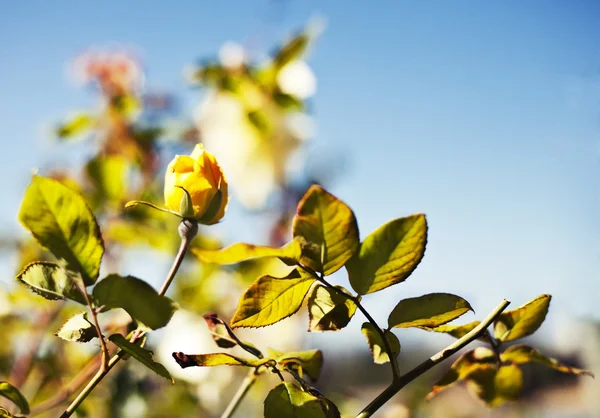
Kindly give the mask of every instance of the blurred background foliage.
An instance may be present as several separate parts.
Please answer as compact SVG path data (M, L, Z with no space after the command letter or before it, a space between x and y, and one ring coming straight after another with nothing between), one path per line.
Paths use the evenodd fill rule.
M333 157L307 164L307 146L316 131L311 99L315 93L317 76L306 61L325 26L317 18L257 59L239 44L226 43L214 57L204 58L184 72L191 89L198 92L199 103L190 110L180 98L168 92L158 92L147 85L146 71L135 51L124 47L93 48L77 56L71 64L74 76L96 99L97 107L75 111L54 127L57 148L80 142L89 150L83 166L66 168L59 162L44 167L44 174L58 179L83 192L100 222L107 250L103 274L115 271L127 274L128 263L152 264L171 257L179 244L176 218L141 207L123 212L124 203L131 200L162 201L162 181L165 164L176 154L188 154L199 141L219 159L236 198L229 210L250 213L260 226L265 242L278 246L289 240L290 222L299 199L311 184L330 185L344 172L344 149L337 150ZM172 386L131 360L110 374L76 412L79 417L159 417L218 416L235 391L245 372L230 368L180 369L171 358L171 351L198 352L218 351L200 315L213 311L229 319L244 288L263 272L288 271L279 261L249 261L230 267L203 265L189 255L169 294L181 307L167 328L151 335L148 343L178 382ZM82 344L66 343L53 335L76 311L69 303L59 304L42 301L23 287L11 285L0 289L0 380L7 380L21 389L36 411L52 408L38 416L57 417L67 397L78 391L69 385L89 366L89 360L98 350L97 343ZM404 389L381 413L381 417L596 416L600 413L597 382L580 380L540 367L526 366L523 400L492 411L468 395L463 387L452 388L430 401L423 400L435 380L450 366L449 362ZM325 370L317 386L345 412L360 409L387 384L387 368L372 365L367 346L340 354L325 347ZM239 333L263 350L268 346L281 350L312 348L306 338L307 316L298 315L272 327ZM579 326L586 337L586 347L570 357L549 347L542 351L566 362L599 371L600 324L583 320ZM4 238L5 249L16 255L15 274L31 261L52 258L32 240ZM260 416L264 397L275 381L260 380L236 416ZM193 244L206 248L217 248L239 238L216 236L204 227ZM403 348L400 359L404 369L424 358L418 341ZM116 313L106 316L104 327L120 331L129 319Z

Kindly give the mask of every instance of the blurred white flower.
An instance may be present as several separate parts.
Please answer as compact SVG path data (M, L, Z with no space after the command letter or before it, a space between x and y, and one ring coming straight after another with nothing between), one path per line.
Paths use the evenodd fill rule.
M304 100L313 96L316 92L317 87L316 82L316 77L306 62L300 60L296 60L285 65L280 71L277 78L277 82L282 92L292 95Z
M215 92L207 97L199 106L196 119L202 134L202 139L205 145L216 157L222 167L234 194L241 201L244 206L254 209L261 208L276 185L276 169L271 159L269 150L265 148L262 140L247 118L243 105L231 94Z
M226 68L232 69L239 68L245 62L246 56L244 48L240 44L233 42L227 42L223 44L218 53L221 64Z

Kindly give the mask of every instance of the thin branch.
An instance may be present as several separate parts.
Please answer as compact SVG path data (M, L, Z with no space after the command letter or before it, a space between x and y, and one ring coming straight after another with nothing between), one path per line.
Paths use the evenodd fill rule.
M257 369L252 369L247 375L228 405L225 411L222 413L221 418L230 418L238 407L241 402L255 382L257 378L259 373Z
M192 240L197 233L198 229L198 225L196 221L184 219L179 225L179 232L181 239L181 243L173 264L161 289L158 295L164 295L172 282L181 264L189 246ZM106 367L99 370L94 377L90 380L88 384L62 414L59 418L69 418L77 408L108 373L125 355L125 351L119 350L116 355L111 358ZM135 332L130 342L134 343L141 338L144 332Z
M311 269L302 265L299 266L313 276L325 286L340 295L348 299L353 301L361 312L372 325L384 344L384 347L390 359L390 363L392 370L392 376L393 382L399 381L400 377L399 365L398 364L397 357L393 355L390 345L386 337L384 332L369 313L360 302L359 298L355 297L344 292L332 285L325 279L323 274L318 273Z
M394 382L387 388L374 400L358 414L356 418L366 418L370 417L405 386L436 365L448 358L468 344L478 338L490 325L506 308L511 302L503 298L501 303L476 327L468 333L444 349L440 351L399 378L398 382Z
M97 335L100 341L102 363L101 364L101 370L106 371L108 366L109 358L109 354L107 346L101 329L98 320L96 309L92 303L86 290L85 284L80 275L82 286L81 291L87 304L93 320L94 325L96 329Z

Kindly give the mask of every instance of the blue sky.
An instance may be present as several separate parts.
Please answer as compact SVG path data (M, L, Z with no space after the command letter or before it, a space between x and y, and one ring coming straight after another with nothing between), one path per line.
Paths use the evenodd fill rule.
M191 103L195 96L185 85L181 69L199 57L213 56L226 40L252 44L266 50L315 16L325 17L328 25L308 60L318 78L318 91L312 102L319 132L311 147L315 155L324 150L340 150L348 162L346 171L330 190L348 203L357 213L362 237L389 219L417 212L426 212L430 227L429 244L423 263L406 283L366 300L367 306L381 307L381 320L400 298L438 291L454 292L467 298L481 317L505 296L516 306L542 293L554 294L550 318L586 316L600 317L596 308L600 290L600 228L599 215L600 155L600 4L594 1L417 2L401 1L375 2L272 0L268 1L208 2L50 2L42 1L4 2L0 7L0 169L6 190L0 213L0 229L17 231L16 212L31 169L57 157L65 159L63 147L57 154L43 129L72 110L93 107L91 95L67 82L65 63L87 47L115 42L141 48L148 71L148 85L180 94Z

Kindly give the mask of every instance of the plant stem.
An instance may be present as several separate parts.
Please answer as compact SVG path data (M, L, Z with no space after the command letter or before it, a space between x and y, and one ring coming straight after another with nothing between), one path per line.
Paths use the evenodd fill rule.
M226 409L222 414L220 418L230 418L233 414L249 390L253 385L258 377L258 373L256 369L252 369L245 378L232 399L231 400Z
M390 359L390 363L392 370L392 378L393 382L399 381L400 377L399 365L398 364L397 357L393 355L391 348L383 330L379 326L373 318L360 302L359 298L348 294L333 286L326 280L322 274L318 274L310 269L303 266L300 266L306 271L313 275L324 285L328 288L334 291L340 295L348 299L353 301L361 312L372 325L384 344L384 347Z
M190 243L198 231L198 226L196 222L184 219L179 226L179 232L181 239L181 243L172 266L158 295L164 295L172 282L182 262ZM77 408L86 398L96 386L121 359L126 354L122 351L120 351L112 357L108 363L106 368L101 368L59 418L69 418ZM136 331L129 342L134 343L144 334Z
M106 371L107 367L108 367L109 357L108 349L100 326L98 321L96 309L94 305L91 301L87 293L85 285L82 278L81 280L82 288L80 289L82 293L90 311L96 331L98 337L100 341L102 363L101 364L101 370Z
M405 374L400 377L398 381L394 382L389 386L376 398L358 414L356 418L366 418L370 417L405 386L430 369L434 366L440 363L480 336L489 326L506 308L511 302L503 298L501 303L475 328L452 344L437 353Z

